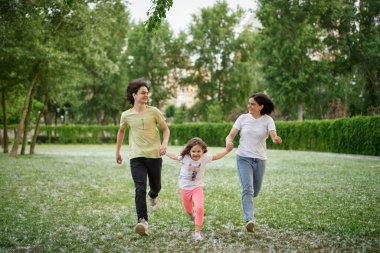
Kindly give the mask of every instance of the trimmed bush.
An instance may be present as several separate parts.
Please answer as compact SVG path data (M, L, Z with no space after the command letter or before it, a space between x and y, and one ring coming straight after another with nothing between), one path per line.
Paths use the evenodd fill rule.
M268 149L298 150L303 150L340 153L370 155L380 156L380 115L376 116L360 116L356 117L331 120L310 120L301 122L291 121L276 121L278 135L282 137L283 143L279 145L274 145L269 137L267 141ZM38 140L45 143L88 143L92 144L105 143L115 143L118 129L118 126L98 126L69 125L65 126L42 126L39 135ZM187 123L182 124L173 124L169 125L171 133L169 145L178 145L182 146L190 139L194 137L200 137L206 142L208 146L225 146L225 138L230 131L232 123ZM234 142L236 148L238 145L239 137L237 136ZM18 126L10 126L8 130L14 130ZM126 137L123 143L128 144L128 137ZM126 136L128 136L128 129L126 129Z

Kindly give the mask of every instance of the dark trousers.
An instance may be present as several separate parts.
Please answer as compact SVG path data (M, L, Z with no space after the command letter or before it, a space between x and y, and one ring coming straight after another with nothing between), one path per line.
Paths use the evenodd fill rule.
M130 160L130 164L132 177L134 181L135 187L135 201L137 216L138 220L143 218L148 221L147 207L146 198L147 178L148 176L150 189L148 195L152 198L156 198L161 190L161 176L162 162L162 158L150 158L138 157Z

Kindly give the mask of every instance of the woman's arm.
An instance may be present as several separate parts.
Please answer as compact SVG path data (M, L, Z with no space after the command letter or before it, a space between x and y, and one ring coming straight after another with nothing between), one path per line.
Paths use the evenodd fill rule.
M233 146L233 141L239 131L238 129L234 128L233 127L230 131L230 132L227 136L225 140L226 142L226 149L228 152L232 150L234 145Z
M273 142L273 143L278 144L280 144L282 142L282 138L279 136L277 136L277 134L275 130L271 130L270 133L271 138Z

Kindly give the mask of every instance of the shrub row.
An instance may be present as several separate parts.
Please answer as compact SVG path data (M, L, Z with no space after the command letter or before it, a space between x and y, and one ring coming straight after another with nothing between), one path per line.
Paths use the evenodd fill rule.
M282 145L274 145L268 137L267 145L269 149L302 150L355 154L371 155L380 156L380 115L378 116L362 116L350 118L345 118L333 120L313 120L301 122L277 121L276 124L278 134L284 139ZM102 143L115 143L118 126L95 126L69 125L67 126L42 126L38 138L38 142L55 143L89 143L93 144ZM224 146L226 136L232 127L232 123L193 123L189 124L172 124L169 126L171 131L170 145L183 145L190 139L196 136L201 138L210 146ZM235 140L235 146L238 146L238 136ZM128 139L126 136L124 143L128 144ZM128 130L125 135L128 136Z

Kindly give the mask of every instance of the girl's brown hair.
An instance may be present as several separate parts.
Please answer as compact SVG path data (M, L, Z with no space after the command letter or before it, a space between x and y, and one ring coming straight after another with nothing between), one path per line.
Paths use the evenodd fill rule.
M187 143L185 147L181 153L180 155L183 157L186 155L189 155L192 148L193 147L197 145L201 146L202 150L203 148L203 153L207 153L207 146L205 142L200 138L199 137L195 137L191 139L190 139Z

